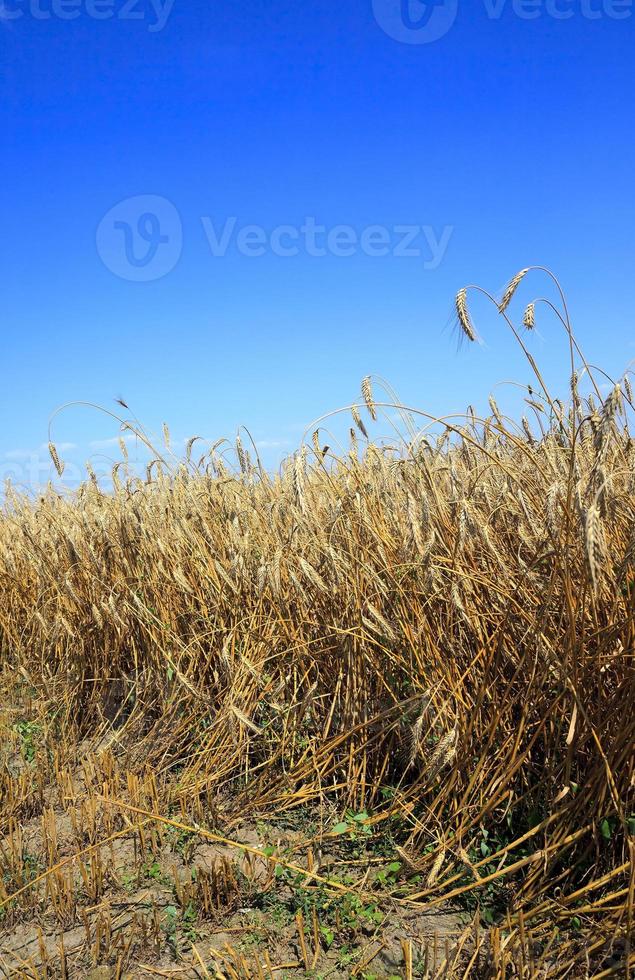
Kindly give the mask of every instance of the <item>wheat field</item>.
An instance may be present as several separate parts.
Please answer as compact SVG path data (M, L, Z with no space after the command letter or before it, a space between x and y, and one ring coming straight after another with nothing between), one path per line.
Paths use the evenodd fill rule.
M539 269L513 277L496 309L523 349L531 375L519 420L505 416L491 397L489 414L437 419L403 405L375 379L365 378L358 401L347 408L351 446L336 455L326 444L327 417L276 474L264 469L246 438L199 453L195 439L175 461L166 429L161 447L122 414L122 432L131 432L154 452L146 475L134 474L123 457L106 489L91 474L72 496L52 485L34 501L7 486L0 524L0 970L12 977L461 977L596 977L634 975L635 851L635 443L628 430L634 400L628 374L617 381L588 366L575 341L563 296L515 310ZM565 331L570 348L568 404L552 396L528 347L528 336L540 321L546 331ZM476 339L471 286L456 298L457 325L468 343ZM398 414L401 438L373 442L377 422ZM59 474L64 464L52 443L51 454Z

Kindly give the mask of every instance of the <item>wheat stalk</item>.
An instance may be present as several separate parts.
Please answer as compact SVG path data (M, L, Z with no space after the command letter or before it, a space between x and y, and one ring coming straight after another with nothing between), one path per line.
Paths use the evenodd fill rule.
M368 411L373 421L377 421L377 414L372 389L371 380L369 376L368 376L363 379L361 387L362 395Z
M600 511L596 501L593 501L586 510L584 527L585 533L585 547L593 592L597 593L598 589L599 575L602 557L602 529L600 517Z
M48 447L50 455L54 465L59 477L62 477L65 467L64 463L60 459L55 446L52 442L49 442Z
M465 336L472 342L476 340L476 333L472 323L467 304L467 288L464 287L459 290L456 296L455 305L457 318Z
M525 328L529 330L533 330L535 326L535 302L530 302L526 308L523 317L523 324Z
M499 305L499 312L504 313L507 309L514 295L520 284L529 271L529 268L525 268L515 275L510 281L506 288L502 299Z

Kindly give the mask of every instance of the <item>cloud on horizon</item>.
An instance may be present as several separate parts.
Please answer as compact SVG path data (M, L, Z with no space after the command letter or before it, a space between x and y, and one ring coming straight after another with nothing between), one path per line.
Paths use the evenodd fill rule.
M42 443L37 449L29 449L17 448L7 451L3 454L3 458L10 460L24 460L39 456L41 454L46 452L47 456L49 452L47 443ZM69 452L78 448L77 444L69 442L54 443L58 453Z

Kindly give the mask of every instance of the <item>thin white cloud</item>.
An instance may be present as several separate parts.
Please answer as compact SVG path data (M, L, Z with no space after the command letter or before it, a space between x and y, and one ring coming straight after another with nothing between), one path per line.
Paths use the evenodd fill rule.
M21 460L30 458L33 454L33 450L17 449L12 449L4 453L4 458L11 460Z
M89 442L89 447L92 449L105 449L114 447L119 445L119 441L123 438L124 442L131 444L137 439L133 434L129 433L121 436L117 436L105 439L95 440Z
M37 449L26 449L18 448L6 451L3 458L10 460L24 460L36 458L43 454L48 455L48 443L42 443ZM76 444L71 442L63 442L59 443L55 443L56 450L60 453L69 452L78 448Z
M69 452L74 450L78 448L77 444L70 442L63 442L57 443L56 441L55 446L58 452ZM44 451L48 452L48 443L43 443L40 447L40 451Z
M290 444L288 440L265 439L263 440L258 440L255 444L258 449L275 449L288 447Z

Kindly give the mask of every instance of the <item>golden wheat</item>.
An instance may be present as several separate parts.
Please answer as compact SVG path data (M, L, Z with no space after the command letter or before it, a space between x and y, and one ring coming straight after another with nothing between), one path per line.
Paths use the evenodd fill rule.
M84 929L89 949L114 949L108 897L114 874L104 855L117 835L133 834L139 867L163 847L170 822L192 834L237 826L244 813L267 819L313 807L320 829L310 843L317 853L332 839L326 814L369 813L368 840L390 825L397 855L409 855L396 899L410 908L480 907L494 896L496 921L477 936L466 930L448 976L467 977L479 956L485 977L602 975L605 945L628 941L634 920L635 793L634 449L629 430L630 386L614 385L602 403L585 400L578 376L570 379L575 412L550 394L537 376L528 395L534 419L508 420L491 397L489 419L472 412L395 445L356 443L355 454L327 455L315 429L312 454L305 445L273 475L254 464L238 436L233 471L215 446L192 460L193 438L185 447L185 467L154 458L144 482L123 457L106 489L91 470L75 496L50 486L34 502L8 486L0 526L0 631L3 733L7 745L21 738L29 759L0 765L0 903L8 929L41 916L48 901L56 923ZM234 904L248 871L217 865L197 883L174 881L175 895L207 908ZM37 873L25 873L23 825L36 818L42 844ZM140 921L128 932L129 942L161 942L161 923ZM464 289L456 297L457 317L468 340L476 339ZM376 900L366 874L356 882L323 885ZM301 925L310 967L319 949L319 925ZM72 854L65 851L55 823L63 813L74 829ZM361 384L364 403L373 421L378 407L368 378ZM38 969L62 972L61 959L44 950ZM523 270L505 290L504 311L528 270ZM305 874L308 897L319 877L309 857ZM227 950L225 968L249 971ZM51 458L60 477L64 466L51 442ZM353 407L354 426L366 437L358 406ZM273 865L265 889L277 888ZM541 951L530 969L527 949Z

